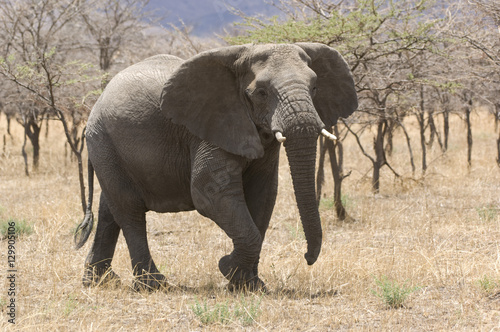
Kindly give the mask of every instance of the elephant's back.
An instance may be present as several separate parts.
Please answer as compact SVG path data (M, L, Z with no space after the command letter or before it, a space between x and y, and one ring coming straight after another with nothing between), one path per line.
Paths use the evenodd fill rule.
M94 106L89 117L87 129L90 135L95 131L102 130L104 127L113 126L121 124L125 125L132 122L136 124L141 121L145 121L149 122L156 117L162 117L159 110L161 92L164 84L175 70L182 64L183 60L177 57L170 55L161 54L153 56L126 68L113 77L114 78L110 81Z
M141 61L128 67L120 72L117 76L121 74L130 79L134 79L136 75L145 75L142 77L153 79L160 82L162 86L173 72L185 61L176 56L165 54L160 54L158 55L152 56Z

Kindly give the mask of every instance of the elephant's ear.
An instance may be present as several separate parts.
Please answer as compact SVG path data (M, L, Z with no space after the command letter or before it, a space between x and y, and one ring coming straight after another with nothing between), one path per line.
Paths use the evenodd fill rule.
M323 44L315 43L296 43L311 57L311 68L317 75L317 92L313 100L316 109L325 125L329 128L337 123L339 117L346 118L354 112L358 106L358 101L353 78L350 70L347 64L341 55L334 49Z
M235 71L235 63L249 47L245 46L231 46L217 49L201 53L184 62L171 76L164 86L161 97L161 110L174 123L185 126L192 134L217 146L228 152L248 158L255 159L263 156L264 150L260 140L258 132L241 98L238 81Z

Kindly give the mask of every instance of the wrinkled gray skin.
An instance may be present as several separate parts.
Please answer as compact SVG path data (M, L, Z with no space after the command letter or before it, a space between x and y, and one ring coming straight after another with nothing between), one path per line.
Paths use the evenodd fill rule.
M220 270L233 286L260 290L265 286L258 276L258 264L262 245L276 199L278 180L278 160L280 144L273 135L279 131L286 137L285 148L289 161L297 203L307 241L306 261L310 265L316 261L321 250L322 234L320 219L315 199L315 184L314 179L317 137L323 128L330 128L341 117L348 117L357 107L357 98L352 77L347 65L337 51L324 45L302 43L290 45L246 45L221 48L202 53L186 61L173 56L160 55L149 58L122 71L112 79L91 112L87 127L88 154L102 189L96 235L86 262L84 284L89 285L103 281L103 275L110 279L118 278L110 269L119 231L123 231L131 257L136 288L158 288L166 284L166 279L159 272L150 254L147 239L145 213L150 210L160 212L197 211L217 223L233 241L234 250L218 262Z

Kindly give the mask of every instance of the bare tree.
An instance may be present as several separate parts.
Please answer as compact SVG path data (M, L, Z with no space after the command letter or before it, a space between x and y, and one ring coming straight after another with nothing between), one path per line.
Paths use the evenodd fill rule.
M125 45L136 44L141 38L141 32L147 28L147 24L146 19L152 19L152 12L145 10L150 0L107 0L103 1L89 0L79 0L80 9L79 14L89 35L86 45L93 53L97 53L98 61L100 69L107 72L120 55L120 52Z
M474 24L469 23L466 29L457 29L453 32L458 36L468 41L471 46L481 51L497 68L500 67L500 3L495 0L470 0L464 3L464 8L473 15L467 15L470 17L474 18ZM498 33L491 31L496 28Z
M450 56L454 58L455 79L459 84L454 94L462 101L461 113L466 124L467 152L467 162L470 168L472 161L472 130L470 118L475 106L486 105L491 109L495 109L495 104L499 101L498 88L500 81L500 2L492 0L470 0L451 2L451 8L458 13L467 13L467 15L458 15L449 27L447 33L457 39L456 43L448 48ZM492 115L496 118L495 111ZM497 161L500 157L497 153Z
M377 0L340 1L280 0L275 5L290 17L288 21L282 23L278 21L265 22L258 18L247 18L246 23L248 30L239 36L228 39L232 43L240 43L252 41L265 42L296 42L301 41L318 42L334 47L345 56L355 77L360 106L357 116L348 120L349 132L355 136L362 152L370 161L373 167L372 186L376 194L380 189L380 172L383 166L387 166L398 178L399 174L390 166L385 150L387 146L386 142L397 124L402 122L400 117L396 122L397 96L416 86L409 77L412 73L408 64L417 54L428 51L437 40L438 19L426 16L428 1L408 1L388 2ZM374 126L373 148L363 147L359 135L369 134ZM361 130L354 130L351 125L354 121ZM334 179L341 179L340 174L335 174Z
M80 50L76 36L79 32L76 20L79 16L80 0L22 0L14 2L0 2L0 14L3 30L2 36L3 41L0 59L0 75L24 89L30 92L36 105L44 104L43 111L31 112L32 117L23 119L27 135L39 135L39 125L45 114L50 111L62 123L67 141L73 151L77 157L82 198L82 208L85 208L82 155L84 129L81 129L80 139L71 134L69 115L68 110L74 108L75 102L81 103L88 92L81 94L83 90L96 91L96 87L89 89L88 85L96 84L98 74L91 66L79 60L76 51ZM85 89L74 89L74 87L85 85Z
M487 60L483 64L490 68L486 70L487 75L482 75L484 82L487 82L486 90L490 91L483 99L487 101L495 110L493 113L496 129L498 136L496 144L497 148L497 154L496 161L500 167L500 131L498 127L498 122L500 118L500 91L498 87L500 83L500 2L493 0L471 0L470 3L477 9L479 13L476 17L478 29L471 34L463 36L469 43L473 47L482 52ZM490 33L495 27L498 33Z

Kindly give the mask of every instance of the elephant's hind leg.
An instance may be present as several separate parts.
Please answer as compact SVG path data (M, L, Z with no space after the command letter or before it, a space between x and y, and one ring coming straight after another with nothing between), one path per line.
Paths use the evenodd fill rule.
M120 230L112 215L105 195L102 193L100 199L97 228L92 247L87 257L85 272L83 278L83 283L86 287L103 284L119 284L119 277L111 270L111 264Z
M133 285L133 288L138 291L143 290L154 290L164 288L168 286L165 276L160 273L155 264L151 256L147 239L145 212L140 213L130 213L120 216L120 222L122 222L122 230L127 243L132 263L133 271L135 278Z

